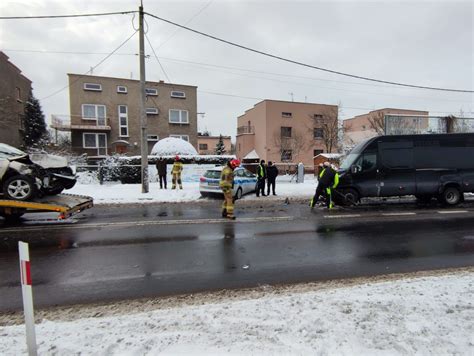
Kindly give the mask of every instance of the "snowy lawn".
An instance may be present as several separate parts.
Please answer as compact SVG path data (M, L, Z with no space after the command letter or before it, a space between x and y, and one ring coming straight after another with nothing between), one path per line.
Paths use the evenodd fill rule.
M271 288L260 296L246 299L224 298L191 305L168 306L139 313L128 310L122 315L79 319L72 321L50 321L43 319L36 329L40 355L178 355L220 355L224 354L247 355L409 355L474 355L474 269L460 271L448 272L435 276L413 277L384 281L370 281L357 285L321 289L321 285L287 287L281 290ZM26 353L23 325L0 327L0 355L17 355Z
M182 202L193 201L201 199L198 182L189 182L183 181L183 190L171 190L171 180L169 179L167 191L159 188L159 183L153 182L149 184L149 193L143 194L141 191L141 184L122 184L119 182L105 182L102 186L95 180L83 175L72 189L65 191L65 193L93 196L95 204L116 204L131 203ZM289 197L308 198L308 202L315 192L316 184L313 175L307 175L303 183L299 184L291 180L291 176L282 176L277 178L276 189L277 197L271 196L268 199L276 199ZM258 199L253 192L243 197L244 200Z

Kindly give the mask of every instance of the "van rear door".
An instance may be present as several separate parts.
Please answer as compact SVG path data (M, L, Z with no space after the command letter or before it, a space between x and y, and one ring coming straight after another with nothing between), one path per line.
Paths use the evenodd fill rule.
M391 196L414 195L416 192L416 186L414 165L413 140L399 140L401 141L383 142L379 142L380 172L379 171L380 187L380 196Z

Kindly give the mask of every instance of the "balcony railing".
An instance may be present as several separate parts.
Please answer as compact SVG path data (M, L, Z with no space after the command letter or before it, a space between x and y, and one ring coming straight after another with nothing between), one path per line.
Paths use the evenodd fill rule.
M241 126L237 128L237 135L244 134L253 134L255 133L254 128L254 126L250 126L246 125L248 126Z
M84 119L81 117L76 117L72 118L68 116L64 115L60 116L56 115L52 115L51 123L51 127L60 131L83 130L107 131L111 130L109 118L103 118L95 120L91 119Z

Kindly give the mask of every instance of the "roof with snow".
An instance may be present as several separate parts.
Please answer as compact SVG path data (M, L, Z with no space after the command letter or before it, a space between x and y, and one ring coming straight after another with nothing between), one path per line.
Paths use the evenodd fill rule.
M335 153L322 153L315 156L313 158L321 156L322 157L329 159L337 159L343 156L343 154Z
M259 157L255 150L253 150L247 154L244 158L245 159L259 159Z
M154 146L151 151L151 155L161 156L178 155L197 155L198 153L194 147L190 143L179 138L168 137L158 141Z

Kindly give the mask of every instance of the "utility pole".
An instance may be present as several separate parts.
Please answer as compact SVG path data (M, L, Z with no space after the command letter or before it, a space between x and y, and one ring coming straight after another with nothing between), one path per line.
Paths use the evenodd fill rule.
M140 112L141 134L141 173L142 193L149 193L148 170L148 152L147 129L147 119L145 107L146 103L145 78L145 65L144 32L144 20L143 1L139 8L139 52L140 74Z

